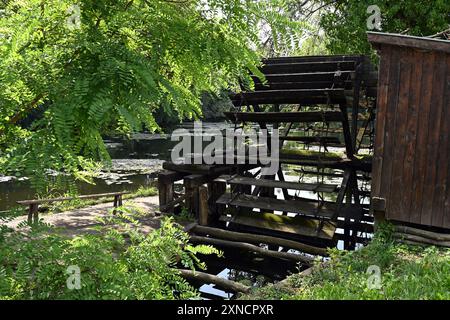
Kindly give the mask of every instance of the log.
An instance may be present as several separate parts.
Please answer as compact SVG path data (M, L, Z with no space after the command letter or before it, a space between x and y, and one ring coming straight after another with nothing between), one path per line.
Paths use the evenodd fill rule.
M396 232L396 233L393 234L393 238L403 240L410 241L422 244L434 245L435 246L450 247L450 241L438 241L422 237L419 236Z
M209 244L218 246L245 250L254 252L262 256L287 260L289 260L302 263L302 264L311 265L314 259L297 254L276 251L264 249L260 247L247 243L237 242L212 238L196 236L191 236L190 239L191 242Z
M182 269L176 269L180 274L184 278L188 280L195 280L200 281L204 283L214 284L219 287L226 290L234 292L245 293L250 293L250 287L244 285L237 282L226 279L221 278L217 276L202 272Z
M208 235L227 240L237 241L250 243L254 244L258 244L262 243L267 244L281 246L287 248L294 249L305 253L319 255L324 256L328 256L326 249L313 246L290 240L269 236L235 232L231 231L197 225L190 230L197 234Z
M397 225L399 226L395 226L395 230L400 233L404 233L418 236L437 241L450 241L450 234L445 234L433 232L405 226L403 226Z

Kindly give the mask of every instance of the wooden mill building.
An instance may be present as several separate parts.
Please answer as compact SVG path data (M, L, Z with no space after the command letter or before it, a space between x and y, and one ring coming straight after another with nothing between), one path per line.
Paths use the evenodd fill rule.
M429 226L450 230L450 41L379 33L368 33L369 40L378 51L380 56L379 83L374 156L372 175L372 184L373 210L380 216L393 221L419 226Z

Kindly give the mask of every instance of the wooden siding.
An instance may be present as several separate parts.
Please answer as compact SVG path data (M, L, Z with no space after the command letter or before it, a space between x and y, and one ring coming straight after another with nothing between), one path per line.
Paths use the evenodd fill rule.
M381 198L387 219L429 226L450 228L450 69L450 41L446 42L448 49L444 51L443 42L439 42L439 50L433 47L433 41L426 39L421 43L417 39L414 46L398 45L396 41L387 42L385 34L380 41L380 35L375 36L369 35L369 40L378 48L381 59L379 77L374 157L372 176L372 197Z

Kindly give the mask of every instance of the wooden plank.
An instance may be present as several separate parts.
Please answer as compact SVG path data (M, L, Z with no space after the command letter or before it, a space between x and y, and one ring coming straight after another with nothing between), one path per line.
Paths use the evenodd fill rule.
M336 208L335 204L327 202L321 206L317 201L304 199L299 199L285 200L247 195L242 194L234 195L227 193L218 198L217 203L250 208L258 208L263 210L289 212L320 219L330 219L334 217Z
M164 169L178 172L192 174L211 174L213 170L213 166L211 165L199 164L177 164L170 162L165 162L164 161L163 166Z
M345 145L347 157L351 159L355 158L354 157L354 151L352 137L350 129L349 120L347 109L345 105L341 104L339 106L341 111L342 117L342 127Z
M408 114L406 129L404 136L404 145L403 168L401 184L402 195L400 201L400 209L402 213L402 216L405 221L410 221L411 207L413 197L412 193L416 147L418 122L420 105L419 104L420 100L423 71L424 54L418 51L414 51L410 53L412 69L409 92L409 101L407 106L406 106Z
M262 90L250 92L243 92L230 95L231 100L241 100L262 99L266 99L282 95L285 97L301 98L308 97L322 97L326 98L328 96L331 98L343 98L344 96L345 90L341 88L327 88L323 89L322 88L318 89L291 89L269 90Z
M340 142L339 138L335 137L315 136L286 136L284 137L279 137L280 140L285 141L295 141L299 142L308 143L307 144L316 142L322 144L340 144Z
M331 193L336 191L338 185L332 184L309 183L290 182L273 180L264 179L260 179L245 177L237 176L223 175L218 178L214 181L221 182L225 182L229 184L234 184L255 186L286 189L293 190L301 190L315 192L324 192Z
M247 226L255 228L270 230L283 233L299 235L302 236L327 240L332 240L336 231L336 227L332 223L325 221L322 229L318 232L317 232L320 221L315 219L310 219L306 217L299 216L293 217L282 215L278 215L270 213L248 213L244 214L240 213L235 215L230 219L224 216L220 217L222 221L230 221L234 224Z
M256 83L255 86L255 91L264 90L274 90L297 89L325 89L338 88L347 90L351 90L353 87L353 81L349 80L342 80L340 81L320 81L292 82L278 82ZM373 79L368 79L363 82L363 87L367 94L373 95L374 92L376 97L378 78Z
M335 152L326 152L314 151L298 149L282 149L279 154L280 158L291 159L297 159L314 160L318 161L322 160L337 161L341 161L346 159L345 155Z
M255 91L264 90L275 90L298 89L331 89L333 86L333 81L317 81L315 82L280 82L282 83L274 82L269 82L264 84L258 83L255 84ZM337 88L351 88L352 83L346 82L342 82L342 86L338 86Z
M314 56L300 56L280 57L266 58L261 61L266 64L273 63L293 63L305 62L328 61L333 61L331 62L340 61L359 61L364 56L358 55L318 55Z
M266 61L266 63L259 69L265 74L297 73L318 72L333 72L338 70L345 71L350 71L355 70L355 61L319 61L299 62L271 63L270 61Z
M433 82L433 74L435 57L435 53L424 53L422 69L421 88L421 94L419 103L420 107L420 116L418 117L417 134L415 152L415 157L413 179L412 190L411 211L409 217L409 221L412 223L420 223L421 219L421 213L423 192L423 188L425 181L427 154L426 146L428 142L428 133L429 119L431 107L431 98Z
M445 187L444 192L444 205L443 212L444 214L442 227L450 229L450 161L447 161L447 175ZM446 106L444 109L446 115L444 119L450 119L450 73L450 56L447 56L447 79L446 102ZM446 129L442 132L447 135L447 139L450 139L450 125L448 121L446 123ZM447 147L447 157L450 156L450 142L447 140L446 149Z
M398 102L398 95L400 84L400 54L399 50L393 50L391 53L391 58L389 75L388 86L388 95L386 108L385 131L379 133L384 136L384 144L382 156L383 160L381 172L380 189L378 196L386 199L387 210L389 207L389 201L388 197L390 188L390 182L392 170L394 145L394 141L393 137L395 132L395 112ZM388 210L385 214L389 214Z
M326 81L345 80L350 79L354 75L354 71L342 71L338 72L327 72L305 73L301 73L279 74L271 74L264 76L268 82L275 82L279 83L284 82L305 82ZM255 83L261 83L260 79L256 77L252 77Z
M433 202L431 210L433 214L431 223L433 226L450 228L450 224L446 226L445 218L446 189L450 187L450 180L448 180L448 171L450 160L450 110L450 55L445 55L441 61L441 66L446 66L446 78L443 84L442 105L442 114L440 118L439 146L440 146L437 156L436 178Z
M250 92L244 92L230 95L231 100L235 106L247 106L255 104L300 104L304 105L323 104L331 104L344 103L346 100L344 89L289 89L285 90L269 90Z
M239 112L224 112L225 116L232 121L255 122L273 123L292 122L329 122L337 122L342 121L342 116L341 112L335 111L320 112L314 111L309 112Z
M433 204L434 194L437 189L436 181L437 182L438 154L442 149L443 145L439 145L440 137L442 110L444 106L444 100L446 84L445 85L446 75L446 70L445 66L446 56L444 53L438 52L436 56L433 79L431 105L428 129L428 142L426 146L427 152L427 161L425 178L423 191L421 219L421 224L426 225L432 225L432 218L435 213L433 211ZM444 163L448 163L449 159L444 159ZM449 121L449 119L445 119L444 121Z
M399 220L404 221L409 221L408 215L410 213L402 211L402 198L404 195L403 191L408 187L402 185L403 175L403 170L406 141L406 124L408 120L409 99L412 69L412 61L409 52L402 52L402 58L400 62L400 85L398 95L398 103L395 110L395 116L394 127L392 161L392 174L390 180L390 192L388 198L387 208L390 218L394 217Z
M379 45L400 46L404 47L420 49L432 51L441 51L446 53L450 53L450 41L430 38L418 37L405 35L386 33L368 32L368 38L371 43Z

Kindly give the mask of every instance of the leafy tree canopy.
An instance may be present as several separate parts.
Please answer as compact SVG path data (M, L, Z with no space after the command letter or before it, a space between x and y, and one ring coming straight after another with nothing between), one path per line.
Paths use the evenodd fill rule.
M325 32L327 45L328 49L333 53L340 54L370 53L371 47L367 40L367 19L371 16L371 12L367 12L368 7L375 4L379 7L381 15L381 32L400 33L419 36L429 36L449 28L450 24L450 2L446 0L418 0L414 1L394 0L344 0L332 1L327 0L316 2L320 9L320 25Z
M34 182L43 182L48 169L74 174L77 179L88 179L97 162L110 159L101 138L104 132L127 134L146 128L151 131L160 130L152 115L157 108L172 110L180 119L197 117L200 113L200 92L216 92L224 88L232 88L238 78L247 76L247 70L255 71L260 59L261 31L270 32L279 48L294 45L303 24L284 15L293 0L87 0L83 1L65 0L0 1L0 171L34 177ZM43 110L43 116L26 128L17 124L36 109Z

